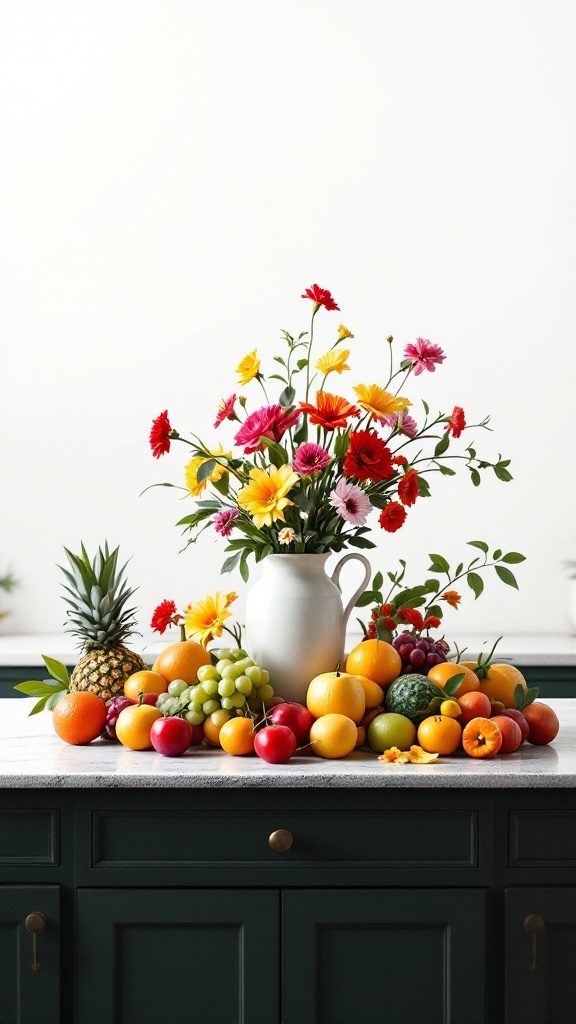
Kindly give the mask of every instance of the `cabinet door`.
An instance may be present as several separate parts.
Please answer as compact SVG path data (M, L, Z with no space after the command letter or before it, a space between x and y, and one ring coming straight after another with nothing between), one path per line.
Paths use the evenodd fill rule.
M576 888L509 888L506 893L506 935L507 947L506 970L506 1024L566 1024L574 1019L576 1000Z
M357 889L353 890L318 890L286 892L283 897L284 944L283 1024L358 1024L359 1020L420 1021L430 1024L484 1024L484 936L485 896L483 890L379 890Z
M78 890L78 1020L83 1024L190 1024L191 1020L207 1024L275 1024L279 1019L279 892L273 891L140 889L96 890Z
M60 1019L60 895L58 886L1 886L0 892L0 1024L53 1024ZM24 923L30 914L42 914L46 922L43 930L37 933L35 960L33 938Z

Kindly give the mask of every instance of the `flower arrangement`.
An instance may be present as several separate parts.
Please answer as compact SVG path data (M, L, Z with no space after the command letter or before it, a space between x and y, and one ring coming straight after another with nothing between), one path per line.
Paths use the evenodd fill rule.
M242 579L247 582L251 555L257 563L272 553L336 553L347 547L375 548L369 536L372 515L379 528L391 534L402 528L414 503L430 495L429 477L435 473L453 476L459 464L469 472L473 486L480 484L482 470L491 469L502 482L511 480L508 459L489 461L479 458L472 444L453 445L471 429L488 429L489 417L470 425L461 406L433 415L425 400L418 415L406 393L410 378L436 371L446 357L440 346L422 337L405 345L399 361L395 359L393 337L386 338L384 366L378 368L379 383L356 383L349 398L340 394L340 379L348 370L354 334L341 323L332 334L332 341L320 356L313 357L317 313L340 311L330 291L313 284L301 297L313 304L309 330L294 336L282 330L283 352L272 357L275 372L265 375L257 348L246 355L236 367L238 387L263 391L264 404L234 392L220 402L213 422L216 431L227 421L236 425L232 444L209 443L194 433L185 438L172 426L167 409L154 419L149 438L153 456L158 458L170 452L173 441L183 442L190 450L181 490L195 501L195 509L178 521L191 545L206 530L214 531L227 541L223 574L238 568ZM271 396L270 386L281 387L280 394ZM151 486L177 486L171 483Z

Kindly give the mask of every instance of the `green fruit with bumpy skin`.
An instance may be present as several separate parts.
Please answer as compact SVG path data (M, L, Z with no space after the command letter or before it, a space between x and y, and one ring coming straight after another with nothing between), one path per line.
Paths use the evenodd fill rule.
M385 696L385 705L388 711L403 715L416 723L438 712L440 705L446 698L446 692L425 676L418 673L409 673L399 677L389 686Z

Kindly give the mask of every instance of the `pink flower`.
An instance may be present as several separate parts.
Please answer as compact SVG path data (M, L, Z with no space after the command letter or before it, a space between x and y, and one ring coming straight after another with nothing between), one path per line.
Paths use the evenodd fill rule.
M342 479L339 482L329 498L329 502L335 507L341 517L355 526L365 525L368 515L372 509L371 501L361 488Z
M223 421L225 419L233 420L238 418L235 412L234 406L237 396L234 394L227 399L223 399L219 401L218 411L214 425L215 428L219 426Z
M384 423L392 429L398 427L398 432L407 436L412 439L416 437L418 433L418 426L415 420L409 414L403 413L400 417L395 413L385 417Z
M216 532L225 537L230 536L234 527L234 523L238 516L238 511L231 509L225 509L215 514L212 520Z
M327 465L330 460L330 456L327 450L314 443L303 443L294 452L293 468L299 475L304 476L320 471Z
M299 409L288 410L277 404L261 408L249 415L242 426L236 434L234 440L237 445L243 445L245 454L263 450L265 446L261 444L260 438L264 436L278 443L286 431L296 425L301 414Z
M439 364L446 358L442 348L426 339L421 338L417 338L415 344L410 344L406 346L404 353L404 358L412 361L415 375L420 375L425 369L431 372L435 372L435 364Z

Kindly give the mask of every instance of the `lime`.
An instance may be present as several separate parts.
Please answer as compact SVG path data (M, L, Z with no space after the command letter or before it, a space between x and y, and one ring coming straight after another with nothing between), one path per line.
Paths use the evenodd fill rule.
M368 729L368 741L371 748L380 753L394 746L403 751L409 750L410 746L415 743L417 730L413 722L405 716L391 712L377 715L370 723Z

